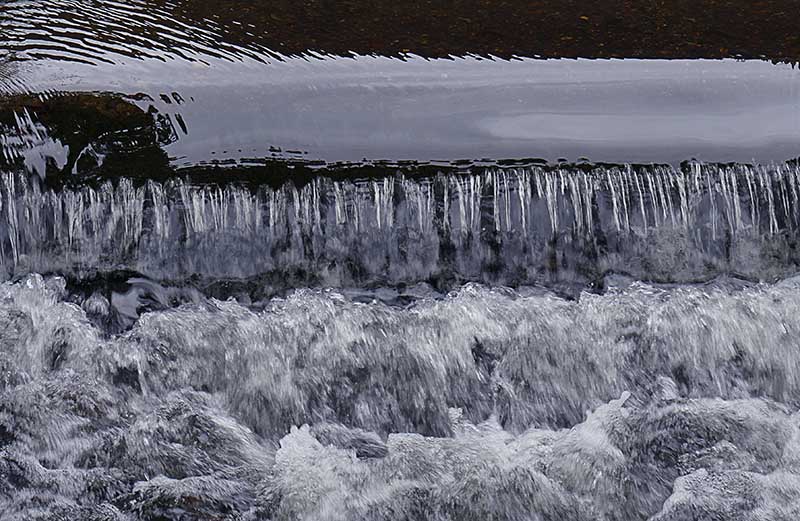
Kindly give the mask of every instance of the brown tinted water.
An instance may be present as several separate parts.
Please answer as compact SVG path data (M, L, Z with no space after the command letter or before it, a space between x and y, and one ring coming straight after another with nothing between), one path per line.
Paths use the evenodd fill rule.
M701 0L649 1L612 0L516 1L462 0L445 2L420 0L402 2L337 0L269 1L237 0L222 2L141 0L126 2L105 1L95 2L13 2L2 9L11 14L3 18L4 31L22 48L29 48L35 31L60 27L60 42L53 37L39 54L71 55L72 59L95 59L98 46L141 56L161 53L178 55L198 51L230 56L244 49L268 49L287 56L312 51L341 55L352 53L391 55L411 53L432 58L467 55L616 58L705 58L744 57L796 61L800 55L800 41L796 29L796 3L789 0L728 1ZM87 20L103 35L99 40L86 37L79 27ZM83 41L81 47L64 45L65 37Z

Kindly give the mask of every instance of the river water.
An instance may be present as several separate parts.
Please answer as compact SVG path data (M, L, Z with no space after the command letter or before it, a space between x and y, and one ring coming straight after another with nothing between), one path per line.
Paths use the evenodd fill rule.
M327 54L311 42L303 53L278 49L255 2L237 2L215 15L202 2L10 0L0 10L0 519L177 520L611 521L794 520L800 517L800 164L800 73L790 65L728 60L504 60L490 56L436 57Z

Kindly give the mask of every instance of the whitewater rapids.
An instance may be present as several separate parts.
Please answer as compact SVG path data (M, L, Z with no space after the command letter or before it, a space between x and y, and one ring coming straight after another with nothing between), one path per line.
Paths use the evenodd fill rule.
M603 295L586 293L569 301L541 290L492 289L471 284L441 298L420 298L406 307L350 297L333 290L298 290L257 310L230 300L205 299L143 314L127 332L111 336L100 324L115 307L100 292L80 301L68 292L64 279L31 275L0 288L0 517L36 519L397 519L572 519L576 520L795 519L800 511L800 388L797 341L800 336L800 281L792 279L768 286L721 279L704 286L661 287L617 279Z

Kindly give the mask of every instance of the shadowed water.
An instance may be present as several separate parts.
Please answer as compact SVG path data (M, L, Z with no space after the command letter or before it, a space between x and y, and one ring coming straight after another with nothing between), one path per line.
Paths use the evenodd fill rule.
M721 58L738 57L775 59L796 62L800 53L792 13L795 6L788 0L762 0L746 3L695 2L680 0L666 4L634 4L610 0L573 0L565 4L545 0L494 2L467 0L445 4L424 0L411 0L401 3L355 1L273 0L267 4L245 0L229 0L223 3L206 0L54 0L5 1L2 27L14 37L12 46L27 53L53 54L62 59L98 61L99 50L128 57L161 56L165 58L209 55L235 58L266 47L290 56L314 51L339 55L360 54L400 55L412 52L430 58L468 55L499 56L507 59L517 56L608 58Z

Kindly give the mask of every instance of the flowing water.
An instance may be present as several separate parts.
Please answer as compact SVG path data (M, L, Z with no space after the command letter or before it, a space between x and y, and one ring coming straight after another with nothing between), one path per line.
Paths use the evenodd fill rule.
M300 43L284 32L287 21L317 27L313 12L267 11L254 2L59 0L0 1L0 519L60 520L689 521L800 519L800 228L800 76L791 66L754 61L506 60L466 55L454 59L325 54L330 34Z

